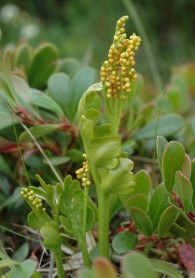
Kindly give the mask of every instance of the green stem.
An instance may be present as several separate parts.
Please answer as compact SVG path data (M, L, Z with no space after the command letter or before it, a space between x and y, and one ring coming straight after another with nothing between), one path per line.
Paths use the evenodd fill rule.
M59 246L58 248L52 249L52 250L56 264L58 276L58 278L65 278L65 273L63 268L62 253L61 249Z
M123 101L119 99L114 99L112 105L113 105L112 109L111 118L111 135L112 133L115 137L118 133L118 131L120 124L121 116L123 109L124 105L124 101Z
M98 241L99 249L99 255L104 257L109 258L109 224L110 206L110 198L105 196L105 194L101 192L100 193L98 197L98 233L99 243Z
M83 258L84 266L90 267L91 265L91 264L87 248L86 237L86 229L87 215L88 199L88 195L89 189L86 185L84 188L84 202L83 215L82 232L82 238L80 242L80 246Z

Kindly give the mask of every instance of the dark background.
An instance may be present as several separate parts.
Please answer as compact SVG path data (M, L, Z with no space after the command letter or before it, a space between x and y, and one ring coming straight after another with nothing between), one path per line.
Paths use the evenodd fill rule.
M1 0L0 7L1 8L0 21L2 33L1 46L3 47L17 43L22 39L28 39L34 47L44 41L54 42L60 50L63 57L73 57L77 58L86 64L99 68L103 61L106 57L108 49L111 44L116 22L119 17L128 14L127 10L122 0L101 0L97 1L93 0L54 0L36 1L30 0L26 1L16 0L11 1ZM131 2L136 10L142 23L149 40L157 66L160 72L161 77L165 82L170 74L170 70L174 66L193 61L195 57L194 45L195 45L195 0L163 0L159 1L153 0L132 0ZM139 71L150 78L146 55L142 46L138 59L138 65ZM5 14L5 7L11 4L18 6L17 16L6 22L2 18L2 14ZM26 38L21 35L21 29L30 24L35 24L38 28L38 34L29 38ZM134 20L131 17L127 24L127 31L129 34L133 32L139 33L136 29Z

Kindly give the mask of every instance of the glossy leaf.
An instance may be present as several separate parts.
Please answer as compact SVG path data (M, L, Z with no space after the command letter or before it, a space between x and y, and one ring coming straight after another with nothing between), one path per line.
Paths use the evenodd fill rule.
M147 211L149 203L148 200L149 199L145 196L147 195L142 194L138 194L136 195L135 195L127 199L125 203L126 208L129 209L131 207L136 207L140 208L145 211Z
M61 106L66 116L69 117L69 111L71 104L72 99L70 89L71 91L70 84L71 80L70 80L69 76L64 73L55 73L49 78L48 83L48 88L49 92L54 100Z
M152 221L154 229L154 232L157 228L162 214L169 206L168 200L169 194L166 190L165 191L164 185L161 185L157 187L152 195L150 202L149 209L148 213Z
M36 269L37 263L35 260L29 259L21 263L12 270L11 270L9 274L7 272L7 275L9 275L9 278L19 278L23 277L27 278L31 278Z
M73 149L68 150L66 154L71 160L73 162L78 163L82 163L83 161L83 153L79 150L75 148L71 148Z
M15 95L16 99L17 99L18 105L23 107L33 115L34 115L38 116L39 115L35 112L30 104L30 100L32 96L32 92L29 86L25 80L23 78L16 76L13 75L12 77L12 81Z
M59 117L64 117L64 113L60 105L56 102L49 96L44 93L43 93L40 91L34 90L32 96L30 98L30 102L31 104L41 108L43 108L49 111L53 114Z
M156 273L154 272L152 264L145 256L140 253L133 251L132 252L125 256L123 261L122 262L122 270L124 274L125 277L127 278L131 277L132 278L156 278L158 277Z
M179 170L178 172L177 170L175 179L176 189L177 193L180 198L182 204L185 212L188 214L191 203L193 192L192 184L191 183L188 178L183 175Z
M195 211L195 159L194 159L191 164L192 168L191 174L190 181L192 185L193 190L192 203Z
M140 232L142 232L145 236L150 237L153 231L153 227L151 219L149 217L146 212L139 208L131 207L130 210L130 215L133 220L134 223Z
M167 114L162 116L161 116L158 123L157 135L164 136L170 136L175 134L183 127L184 123L184 121L182 117L178 115L174 114ZM157 120L158 119L155 119L153 120L147 124L136 133L133 139L140 140L146 139L150 139L154 138L156 130Z
M56 166L64 164L70 161L70 157L66 156L54 156L49 159L52 165ZM43 162L46 164L48 164L48 162L44 160Z
M49 249L58 248L62 243L62 238L58 229L55 223L56 222L50 222L46 224L41 228L40 233L43 238L45 247Z
M17 117L16 119L13 115L13 120L12 119L11 114L7 107L6 106L3 102L0 102L0 130L2 130L8 127L13 125L13 122L16 124L17 123L18 123Z
M175 175L178 170L181 170L184 160L185 156L185 152L184 148L180 143L173 141L172 141L168 143L165 149L162 160L162 169L164 181L164 184L167 191L171 192L173 189L175 182Z
M174 224L179 215L179 214L178 210L174 207L173 206L169 206L162 214L160 218L160 220L158 226L158 233L159 237L161 237L166 236L166 235L172 227Z
M1 153L0 155L0 172L8 176L11 176L12 172L11 168L6 158L4 158L4 157Z
M139 194L145 194L147 196L149 195L151 188L152 184L150 176L146 171L142 170L140 170L140 171L136 173L135 178L135 184L134 195Z
M176 223L174 223L170 230L170 232L173 236L178 237L182 237L182 234L183 236L186 232L186 229L180 226Z
M182 174L189 179L190 179L191 173L191 161L190 157L186 154L185 153L184 163L183 161L182 170Z
M156 145L157 156L159 164L161 170L162 172L162 157L167 144L168 144L168 142L165 137L161 136L157 136Z
M70 110L70 119L72 119L75 115L77 111L79 102L82 96L87 89L88 88L93 84L95 80L96 74L94 69L89 67L84 67L86 68L83 68L76 73L71 83L71 101L72 99Z
M120 232L114 236L112 243L112 247L116 253L117 252L118 254L122 254L127 252L132 249L134 249L137 243L137 235L128 231L122 231L124 232Z
M183 278L183 276L180 272L179 269L176 268L179 266L160 260L152 259L150 260L153 266L153 268L156 272L169 276L167 277L176 278Z
M36 88L40 88L40 89L45 87L47 83L47 81L50 76L56 69L56 64L58 56L58 51L56 47L52 44L48 43L44 43L38 48L37 48L33 54L32 60L30 66L29 65L28 75L30 86Z
M20 136L19 138L20 142L27 143L25 142L30 142L34 139L32 139L30 134L32 134L35 139L38 139L51 133L52 133L58 129L59 129L59 125L51 124L44 124L46 125L34 126L29 128L28 131L24 131Z
M31 211L28 215L27 222L28 220L28 225L32 228L36 230L40 230L43 225L43 222L42 224L38 217L35 213L36 212Z
M20 262L24 261L27 256L29 252L29 245L26 241L26 243L24 243L16 250L12 256L12 259L16 261Z
M14 55L14 63L15 67L20 67L21 65L26 68L27 68L27 66L29 62L30 45L29 45L25 42L23 42L19 44L16 49Z
M81 68L82 67L80 62L77 59L73 58L65 58L60 61L60 70L67 74L69 75L67 76L73 77Z

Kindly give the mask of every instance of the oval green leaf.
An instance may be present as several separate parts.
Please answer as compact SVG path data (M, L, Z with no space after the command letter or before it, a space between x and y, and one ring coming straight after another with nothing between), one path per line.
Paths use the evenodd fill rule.
M140 232L142 232L145 236L150 237L153 231L153 227L152 222L150 218L147 214L146 212L139 208L133 207L131 207L130 210L130 216L132 217L133 221Z
M135 178L135 184L134 195L139 194L145 194L147 196L149 195L151 188L152 184L151 183L151 178L149 174L145 171L144 170L140 170L140 171L136 173Z
M31 87L41 89L45 87L47 83L47 81L51 74L56 70L58 55L58 50L55 45L54 45L50 43L45 43L38 47L33 54L32 60L28 71L28 77Z
M140 208L145 211L147 211L148 207L148 199L146 195L142 194L138 194L136 195L131 197L126 200L125 204L127 209L129 209L131 207L136 207Z
M187 213L189 212L189 210L191 203L193 192L192 184L191 183L188 178L183 175L180 171L177 171L176 174L175 179L176 189L177 193L180 198L181 202L183 206L184 211Z
M169 193L165 190L164 185L161 185L157 187L152 195L150 202L149 209L148 213L152 221L154 229L154 231L157 229L160 218L162 214L166 209L169 205L168 201Z
M157 135L166 136L164 137L169 136L176 134L183 126L184 124L184 121L182 117L178 115L174 114L168 114L161 116L158 123L157 134ZM154 138L154 137L156 134L157 119L155 119L153 120L147 124L136 133L133 139L139 140L148 139Z
M41 137L45 136L55 131L59 128L59 125L49 124L44 124L46 125L34 126L28 129L28 131L25 131L20 135L19 140L24 143L33 141L33 137L32 139L31 135L36 139L37 139Z
M112 248L115 249L113 250L119 254L122 254L127 252L132 249L134 249L137 243L137 235L128 231L124 231L119 233L114 237L114 238L112 242Z
M156 273L154 272L152 264L145 256L140 253L133 251L132 252L125 256L123 261L122 262L122 270L125 277L138 278L156 278L158 277Z
M172 141L168 143L163 154L162 161L162 169L164 181L164 184L167 191L170 192L172 191L175 183L175 175L178 170L181 170L184 160L185 156L185 152L184 148L181 143L174 141Z
M172 227L174 224L176 220L179 215L179 213L177 209L175 207L171 206L170 206L163 212L160 218L160 220L158 226L158 234L160 238L166 235Z

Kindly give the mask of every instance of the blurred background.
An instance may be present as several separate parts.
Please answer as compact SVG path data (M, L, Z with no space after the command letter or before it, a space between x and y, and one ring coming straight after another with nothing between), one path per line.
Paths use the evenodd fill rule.
M194 46L195 44L195 19L194 15L195 7L195 0L157 0L151 0L147 1L141 0L133 0L129 1L121 0L116 1L106 0L101 0L97 1L93 0L54 0L36 1L30 0L26 1L16 0L11 1L1 0L0 7L0 26L2 34L1 43L2 48L8 47L12 48L22 40L29 41L32 46L37 47L42 41L49 41L55 43L59 49L62 57L73 57L77 58L85 65L90 65L98 69L106 57L108 49L111 43L114 32L115 25L118 18L126 14L130 15L130 19L127 24L127 33L135 32L142 36L142 48L139 54L137 67L142 74L147 78L151 78L149 66L151 58L155 64L153 68L154 71L158 70L161 81L166 82L170 74L171 69L175 66L189 62L194 60L195 56Z

